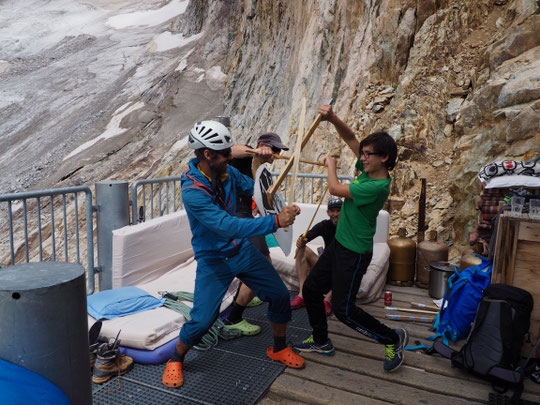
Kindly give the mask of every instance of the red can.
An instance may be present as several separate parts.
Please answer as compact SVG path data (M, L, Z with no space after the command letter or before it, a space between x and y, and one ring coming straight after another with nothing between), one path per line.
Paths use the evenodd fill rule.
M392 292L390 291L385 291L384 296L384 305L387 306L391 306L392 304Z

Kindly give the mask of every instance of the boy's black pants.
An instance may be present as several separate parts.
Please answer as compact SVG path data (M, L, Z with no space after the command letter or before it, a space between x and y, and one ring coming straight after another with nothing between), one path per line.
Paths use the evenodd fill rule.
M363 277L372 258L372 252L360 254L348 249L335 240L326 248L316 264L309 274L303 286L303 296L311 325L313 329L313 335L315 343L325 343L328 339L328 329L323 298L332 289L332 308L337 318L348 326L369 337L385 345L398 342L398 337L394 330L381 323L375 318L355 305L356 297Z

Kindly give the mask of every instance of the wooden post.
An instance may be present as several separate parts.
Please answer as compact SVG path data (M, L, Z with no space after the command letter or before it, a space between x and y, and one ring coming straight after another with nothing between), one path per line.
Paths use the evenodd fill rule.
M418 219L417 239L417 243L424 241L426 228L425 223L426 198L426 179L422 177L421 182L421 188L419 200Z
M292 157L293 161L291 182L287 200L288 205L292 205L294 201L294 187L296 182L298 171L299 162L302 145L302 141L304 133L304 127L307 104L307 99L304 97L302 101L302 107L298 130L297 140L293 156Z

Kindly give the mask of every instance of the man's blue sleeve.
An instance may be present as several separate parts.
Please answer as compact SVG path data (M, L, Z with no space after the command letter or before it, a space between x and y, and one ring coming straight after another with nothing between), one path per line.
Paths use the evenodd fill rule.
M234 179L237 192L241 193L241 194L249 196L253 196L254 192L254 180L248 176L243 174L235 168L231 166L231 169L234 169L233 172Z
M214 232L227 235L231 238L247 238L266 234L274 232L277 228L276 215L270 215L259 218L239 218L230 214L213 203L212 196L195 186L191 186L182 190L182 197L186 211L197 220L205 227Z

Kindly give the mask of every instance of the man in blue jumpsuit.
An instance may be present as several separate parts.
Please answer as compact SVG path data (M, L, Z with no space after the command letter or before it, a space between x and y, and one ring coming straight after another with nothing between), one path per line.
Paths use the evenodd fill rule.
M257 218L236 218L236 194L253 195L254 181L228 164L232 158L231 151L234 140L226 127L216 121L202 121L195 124L190 132L188 143L197 156L189 162L189 169L182 174L181 186L183 203L187 213L192 233L192 244L197 262L197 270L194 295L194 304L190 314L192 319L183 325L174 354L167 364L162 380L163 384L169 387L180 387L183 383L182 365L185 355L192 346L196 345L218 317L222 299L234 277L238 277L262 300L269 303L267 316L272 326L274 338L274 346L267 349L267 356L295 368L304 367L304 359L286 346L286 324L292 318L288 291L269 261L248 241L248 237L268 234L293 223L300 210L297 206L286 206L279 214Z

